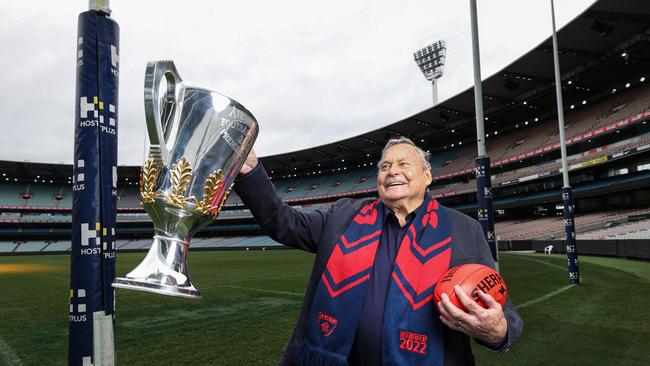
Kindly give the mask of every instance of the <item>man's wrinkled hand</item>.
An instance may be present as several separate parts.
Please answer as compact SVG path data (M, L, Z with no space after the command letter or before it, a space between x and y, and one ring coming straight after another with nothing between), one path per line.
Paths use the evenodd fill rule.
M479 290L478 294L480 298L487 306L485 309L473 300L457 285L454 289L457 298L467 311L465 311L455 306L450 300L447 294L443 294L440 301L437 305L440 315L440 319L445 325L454 330L462 332L471 337L493 344L497 344L503 341L507 334L507 322L505 318L501 304L497 302L489 295Z
M247 173L254 169L258 164L258 159L254 150L255 149L251 149L240 171L240 175L246 174Z

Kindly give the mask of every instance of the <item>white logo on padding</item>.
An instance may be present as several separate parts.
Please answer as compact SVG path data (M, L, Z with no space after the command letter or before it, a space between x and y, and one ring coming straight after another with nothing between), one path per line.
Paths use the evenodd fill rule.
M96 104L92 102L88 102L87 97L80 97L80 117L83 118L88 118L88 112L93 112L93 117L96 118L98 117L98 111L95 107Z
M119 55L118 55L116 46L112 45L111 46L111 63L113 67L117 67L119 63Z
M78 55L77 53L78 58L83 58L83 49L79 49L81 50L78 50ZM83 37L79 37L78 40L78 46L81 46L83 43Z
M85 163L83 159L78 159L75 168L75 173L73 176L73 182L76 184L82 182L84 182L85 178L83 171L83 169L85 165Z
M113 105L109 103L109 111L112 115L109 116L109 125L111 126L115 126L116 124L115 116L116 110L115 105Z
M95 246L96 244L96 239L99 233L99 229L100 225L99 223L96 224L96 228L94 229L90 229L88 223L81 223L80 227L81 229L81 244L82 246L86 246L90 245L90 239L95 239L94 244Z
M85 301L86 297L86 290L80 287L77 291L77 295L74 294L74 289L70 289L70 313L73 314L75 313L75 304L77 305L77 309L76 313L86 313L86 305Z

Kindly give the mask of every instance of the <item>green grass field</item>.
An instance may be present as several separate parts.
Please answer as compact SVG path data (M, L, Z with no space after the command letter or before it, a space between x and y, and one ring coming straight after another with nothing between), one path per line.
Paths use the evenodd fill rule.
M191 252L188 261L193 282L203 291L204 299L195 301L117 289L116 341L118 364L126 365L275 365L295 322L313 260L313 256L297 251L242 251L238 252ZM650 365L650 359L650 262L580 256L580 269L584 279L583 284L566 288L566 258L562 256L501 253L501 271L507 282L513 300L525 322L524 333L517 344L506 354L499 356L475 346L478 365ZM0 365L67 365L69 257L64 255L0 257ZM144 257L144 253L118 255L118 275L128 272ZM559 290L563 291L539 301L543 297Z

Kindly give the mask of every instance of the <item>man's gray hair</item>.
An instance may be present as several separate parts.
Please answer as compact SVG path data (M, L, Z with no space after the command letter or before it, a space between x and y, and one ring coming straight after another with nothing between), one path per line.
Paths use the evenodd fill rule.
M402 136L398 138L391 139L387 142L382 151L381 157L377 165L380 170L382 162L383 164L385 154L389 148L399 144L405 144L413 146L416 150L421 160L422 166L426 169L431 170L431 165L429 161L430 157L430 153L426 152L415 144L411 139Z

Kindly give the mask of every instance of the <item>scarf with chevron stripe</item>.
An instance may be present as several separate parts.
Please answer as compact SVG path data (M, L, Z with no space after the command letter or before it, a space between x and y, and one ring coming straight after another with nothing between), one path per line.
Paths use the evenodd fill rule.
M418 210L400 244L388 289L382 329L382 365L442 365L444 358L443 351L442 326L434 309L433 292L436 282L449 267L452 241L449 218L436 200L425 195L426 210ZM334 246L316 290L310 311L304 340L300 343L296 355L296 363L301 366L346 366L355 335L382 230L385 206L378 201L374 201L361 209Z

